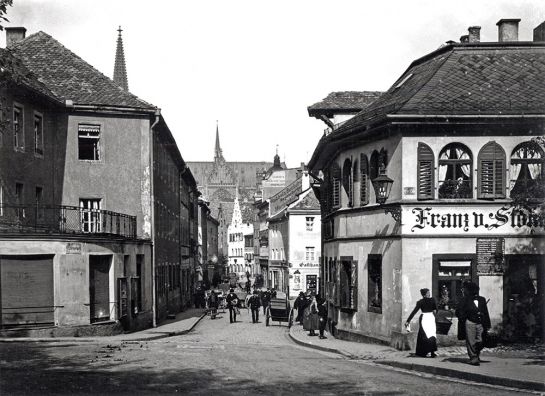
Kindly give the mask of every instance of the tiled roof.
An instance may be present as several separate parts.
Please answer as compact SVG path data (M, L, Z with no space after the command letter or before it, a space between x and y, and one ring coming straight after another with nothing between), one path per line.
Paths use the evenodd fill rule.
M339 135L355 126L369 124L389 114L434 115L483 115L516 114L544 114L545 107L545 45L520 42L505 44L486 43L472 44L451 44L414 62L389 90L368 107L349 120L334 133Z
M2 79L8 78L15 83L24 85L29 89L43 95L52 100L58 101L54 94L42 83L38 80L34 74L29 70L25 66L20 59L14 57L10 51L0 48L0 68Z
M154 106L125 91L118 85L68 49L46 33L40 31L12 45L9 49L14 55L22 60L26 67L36 75L39 80L61 100L72 100L74 104L97 105L132 108L148 110L155 110Z
M311 190L310 190L307 195L296 204L292 207L289 209L296 210L320 210L320 204L313 191Z
M369 105L381 96L382 92L376 91L343 91L339 92L332 92L325 98L323 100L308 107L309 116L334 112L356 112L360 111Z

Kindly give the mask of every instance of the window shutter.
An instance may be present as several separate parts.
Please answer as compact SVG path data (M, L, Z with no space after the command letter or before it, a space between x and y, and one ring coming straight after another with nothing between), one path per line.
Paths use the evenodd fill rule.
M350 308L353 310L357 311L358 307L358 272L357 261L352 261L351 264L351 295Z
M341 303L340 294L341 296L340 284L341 286L340 274L340 270L337 259L335 258L333 262L334 262L335 283L336 285L335 302L335 306L340 307Z
M493 141L486 144L479 153L478 160L478 198L500 198L505 197L505 153L502 147Z
M417 196L418 199L434 199L434 156L433 152L429 146L423 143L418 143L417 156L418 167L417 182L418 187Z
M332 208L336 208L340 207L340 197L341 177L341 173L340 169L338 165L334 164L334 166L332 170L332 203L331 201Z
M360 206L368 205L369 201L369 166L367 156L364 154L360 154L360 170L361 174L360 191Z

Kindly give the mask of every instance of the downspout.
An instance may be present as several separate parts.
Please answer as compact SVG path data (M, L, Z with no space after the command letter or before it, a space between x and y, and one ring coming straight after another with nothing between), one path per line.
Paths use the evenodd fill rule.
M156 283L156 268L155 262L156 256L155 231L154 227L155 223L154 182L154 150L153 131L159 122L160 120L160 109L156 109L155 114L155 121L150 127L150 167L150 188L151 220L151 231L152 253L151 262L152 260L152 326L157 328Z

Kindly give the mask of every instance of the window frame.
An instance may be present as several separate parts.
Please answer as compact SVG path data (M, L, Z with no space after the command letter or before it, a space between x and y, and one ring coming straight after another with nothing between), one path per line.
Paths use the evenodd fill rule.
M93 163L98 163L103 161L103 154L102 149L103 143L103 126L101 123L87 122L78 123L77 132L77 160L82 161ZM81 139L91 139L96 140L96 144L92 150L94 158L81 158L82 152L80 143ZM88 135L91 133L97 133L96 131L85 131L85 129L91 129L98 128L98 136L99 137L95 138ZM82 136L81 132L87 133L88 136Z
M361 174L360 181L360 206L364 206L369 204L370 181L369 170L369 162L366 154L362 153L360 155L360 176Z
M431 291L432 295L436 300L439 306L441 297L439 289L439 282L442 280L451 282L451 292L452 290L452 282L456 281L457 276L440 276L439 271L441 262L456 261L470 261L470 271L469 279L463 278L459 281L469 280L479 285L479 277L477 274L476 254L458 254L438 253L436 254L432 254L432 289ZM449 309L451 309L449 303Z
M306 231L308 232L312 232L314 228L314 224L315 216L305 216Z
M472 199L473 197L474 178L473 171L473 154L469 147L462 143L458 142L453 142L446 145L439 151L437 168L440 173L442 166L447 166L447 169L445 173L445 180L439 180L441 179L438 174L438 199ZM454 166L454 171L456 172L458 166L469 165L469 175L467 180L462 179L463 184L462 185L463 190L466 190L465 194L458 194L457 190L458 188L456 184L458 179L461 178L454 175L455 179L446 179L446 176L449 171L449 166ZM442 159L441 156L448 149L455 149L459 148L465 151L469 157L469 159ZM446 193L441 191L444 185L449 187L445 187L453 190L449 197L448 193ZM466 181L468 185L464 185ZM449 184L443 184L447 182Z
M25 152L25 125L24 106L20 103L13 101L12 112L12 123L14 143L14 151ZM16 112L19 116L16 121L15 116Z
M352 162L351 158L346 158L343 163L342 174L342 186L345 191L348 200L347 205L349 207L353 207L353 179ZM342 207L342 201L341 204Z
M525 141L517 145L513 150L510 157L509 198L517 198L519 194L515 195L514 196L513 191L517 183L520 176L520 170L516 180L512 180L513 165L518 163L527 165L532 164L540 164L541 168L539 177L542 181L545 177L545 150L536 142L529 140L530 141ZM522 149L532 149L538 152L541 158L514 158L515 153ZM527 178L524 182L524 186L521 190L528 192L532 186L529 187L529 180ZM540 197L538 190L538 195L528 196L525 197L525 194L520 194L520 196L527 198L536 198L540 199L544 198L543 193ZM530 179L534 181L539 179Z
M417 152L417 200L427 200L435 198L435 156L433 150L426 144L418 141ZM422 174L424 172L429 172L429 182L429 191L424 192L422 187L423 179ZM424 166L430 166L427 171Z
M80 221L81 229L83 233L98 233L102 232L102 204L103 198L79 198L80 216ZM96 208L91 204L96 203L98 204ZM89 207L85 207L85 203L89 204ZM87 227L84 225L88 225Z
M506 156L505 151L495 140L485 143L479 152L477 162L477 182L478 198L482 199L505 198L506 182ZM485 162L492 162L491 175L491 181L482 180L486 177L484 165ZM483 187L485 182L491 184L492 188L492 193L487 193L483 192ZM490 147L492 150L492 155L489 154ZM501 191L497 192L498 184ZM498 163L499 163L501 167L498 171Z
M382 314L383 308L383 254L368 254L367 259L367 269L368 267L367 276L367 281L368 291L367 295L368 299L367 304L367 311L379 314ZM378 288L379 300L378 304L373 305L371 304L375 296L373 294L373 290L378 284ZM380 281L375 283L372 279L372 275L375 276L380 271L379 275ZM372 270L372 262L373 266L378 264L379 270L378 272L374 267Z
M336 162L332 164L331 179L331 209L334 210L341 208L341 170L338 164Z
M34 156L38 158L44 158L45 151L44 140L44 118L42 113L35 111L33 117L34 144ZM36 129L36 121L38 118L40 121L40 128L39 135Z

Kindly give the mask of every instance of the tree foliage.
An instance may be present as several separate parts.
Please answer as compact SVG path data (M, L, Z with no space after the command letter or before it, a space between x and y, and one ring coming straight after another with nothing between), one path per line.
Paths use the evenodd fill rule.
M4 26L2 25L6 22L10 22L9 21L6 16L8 7L13 5L13 0L0 0L0 31L4 30Z

